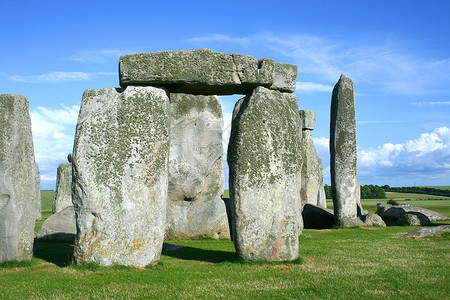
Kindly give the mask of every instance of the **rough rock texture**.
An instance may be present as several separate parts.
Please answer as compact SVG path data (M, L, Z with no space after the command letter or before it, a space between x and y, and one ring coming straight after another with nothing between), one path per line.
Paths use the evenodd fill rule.
M57 172L57 176L56 189L54 198L53 203L53 210L52 208L53 213L57 213L57 212L61 211L68 206L72 206L72 196L71 194L72 190L71 186L72 186L72 163L61 163L58 167Z
M237 102L233 115L231 135L228 151L228 161L230 172L230 199L232 220L231 225L233 240L238 256L247 260L261 260L274 261L293 260L298 257L298 237L300 233L301 215L301 201L300 196L302 159L301 154L301 126L298 114L298 101L295 95L267 89L263 87L258 87L253 92Z
M75 214L74 210L73 205L71 205L58 212L52 215L44 222L39 230L36 235L36 238L40 239L51 240L58 240L72 242L75 240L76 232L76 225Z
M386 227L386 224L380 216L376 214L372 213L367 213L369 214L362 215L360 218L362 222L361 226L373 227L371 226L380 227Z
M80 264L93 262L106 266L115 264L137 266L156 264L159 260L163 242L165 224L168 181L169 124L169 100L167 92L163 89L150 87L130 87L125 90L110 88L88 90L84 93L76 131L73 155L73 200L77 222L77 234L74 254L76 262Z
M310 130L310 131L314 130L316 118L316 114L315 111L309 110L300 110L299 112L300 118L302 122L302 130Z
M166 238L188 238L202 235L217 238L223 237L230 238L226 210L224 202L221 198L224 188L223 155L222 139L223 121L221 106L217 96L208 96L170 93L171 109L171 134L169 162L169 181L166 232Z
M258 86L262 86L285 92L293 92L296 87L297 69L295 65L276 63L267 58L257 60L253 57L248 55L219 53L208 49L197 49L195 50L163 51L122 55L120 59L119 69L120 75L120 85L124 87L131 85L163 85L168 87L171 92L212 95L229 94L246 94Z
M450 225L443 225L434 227L426 228L417 228L407 233L404 237L407 238L419 238L442 235L446 233L450 233Z
M35 220L40 216L39 174L35 159L30 117L28 107L28 100L23 96L19 95L1 94L0 99L0 262L12 260L29 260L32 256Z
M323 171L322 167L321 160L317 155L314 144L313 138L310 130L303 130L302 135L302 150L303 162L301 174L302 174L301 185L301 197L303 205L307 203L310 204L317 205L320 189L323 188Z
M423 226L430 225L431 223L430 219L425 215L421 213L413 212L406 212L406 213L400 216L397 220L397 224L400 226Z
M317 206L324 208L327 208L326 197L326 195L323 183L323 175L320 183L319 192L317 202ZM318 159L320 160L319 162L320 166L322 166L322 163L320 158ZM321 168L321 174L323 174L323 169Z
M405 214L410 212L413 213L418 213L422 214L428 218L431 222L441 220L447 220L447 217L434 211L419 207L413 206L403 206L391 205L388 204L384 205L377 205L377 214L384 219L397 220Z
M334 215L333 210L321 207L311 204L305 204L303 208L302 217L303 215L304 229L331 229L334 225Z
M350 79L342 75L333 90L331 105L330 128L330 150L331 182L335 216L335 225L341 227L353 227L357 225L357 209L360 197L360 188L359 181L357 177L357 157L356 124L355 101L353 83Z

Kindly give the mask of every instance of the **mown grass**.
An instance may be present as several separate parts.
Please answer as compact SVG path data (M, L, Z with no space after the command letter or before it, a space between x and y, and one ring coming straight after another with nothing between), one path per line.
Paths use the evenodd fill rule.
M230 240L175 240L166 242L185 246L185 248L162 254L160 264L145 268L114 267L108 268L91 265L80 267L71 264L72 243L38 242L42 249L38 252L30 265L22 266L0 266L0 299L124 299L147 298L170 299L242 299L259 298L266 299L323 298L344 299L352 298L361 299L397 299L401 298L416 299L448 299L450 295L449 273L450 263L450 238L433 238L418 240L407 240L401 237L412 228L400 227L390 227L373 229L305 230L300 239L300 254L303 264L243 264L235 260L235 250Z
M165 242L185 246L179 250L162 253L160 264L145 268L117 267L100 267L96 265L77 266L72 263L73 243L36 241L40 248L31 262L0 264L0 299L133 299L146 298L169 299L248 299L252 298L271 299L292 299L303 298L310 299L450 299L450 236L412 240L403 239L403 235L410 231L412 227L388 227L321 230L304 230L299 242L300 260L294 263L282 264L270 264L266 263L250 264L235 259L235 250L231 241L206 239L190 240L171 240ZM434 206L434 210L448 215L449 200L416 200L407 202L418 206L422 205ZM363 207L373 209L380 200L363 200ZM45 205L51 209L49 197Z

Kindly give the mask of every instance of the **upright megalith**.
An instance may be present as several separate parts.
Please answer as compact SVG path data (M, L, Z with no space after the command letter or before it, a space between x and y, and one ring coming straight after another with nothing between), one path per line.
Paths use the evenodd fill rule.
M215 238L229 237L229 232L225 204L221 198L224 188L223 154L222 141L223 119L220 103L217 96L210 96L170 93L171 119L170 151L169 158L169 181L166 232L166 238L189 238L199 236L207 236Z
M357 226L357 216L358 204L360 201L360 185L357 176L357 153L356 130L356 123L355 100L353 84L352 80L341 74L340 79L334 87L332 95L330 125L330 150L331 180L332 194L334 206L335 224L340 227L352 227Z
M32 256L35 221L40 214L39 173L35 159L30 117L27 98L20 95L1 94L0 99L0 262L12 260L29 260Z
M291 64L275 63L270 59L266 58L258 60L251 56L239 54L230 54L215 52L209 49L198 49L194 50L162 51L122 55L120 59L119 69L120 75L120 86L125 87L131 85L141 86L156 85L165 86L172 92L210 95L233 94L246 94L256 87L261 86L285 92L292 92L296 89L297 66Z
M169 128L169 98L166 90L161 88L129 86L125 90L109 88L87 90L84 94L78 119L73 155L73 202L76 215L77 231L74 255L77 264L96 263L104 266L115 265L143 266L159 262L163 242L166 213L168 178Z
M54 198L53 203L52 212L55 213L59 212L65 208L73 205L72 200L72 187L71 189L72 183L72 165L69 161L69 163L62 163L58 166L57 170L57 174L56 189Z
M230 202L232 219L231 226L233 240L238 256L247 260L261 260L276 261L293 260L298 257L298 237L300 233L301 215L301 201L300 197L302 156L301 151L301 126L298 114L298 100L294 94L271 90L263 87L259 87L237 103L233 115L232 128L228 151L228 162L230 170Z
M309 110L300 110L299 112L302 123L302 154L303 158L302 173L302 177L301 181L302 185L301 190L302 205L309 204L321 206L326 208L326 199L324 204L322 191L323 187L323 172L322 161L317 155L311 131L314 130L316 112Z

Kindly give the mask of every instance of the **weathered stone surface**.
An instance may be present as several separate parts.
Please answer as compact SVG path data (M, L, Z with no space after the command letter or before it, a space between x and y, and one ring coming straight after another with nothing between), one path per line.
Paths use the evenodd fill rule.
M434 211L419 207L413 206L403 206L391 205L388 204L384 205L377 205L377 214L381 216L384 220L385 219L397 220L405 214L410 212L414 213L418 213L422 214L428 218L431 222L441 220L447 220L447 217Z
M372 213L367 213L369 214L362 215L360 218L363 223L362 226L368 226L382 227L386 227L386 224L380 216L376 214Z
M401 226L423 226L430 225L431 223L430 219L425 215L421 213L413 212L406 212L406 213L400 216L397 220L397 224Z
M58 240L72 242L75 240L76 232L76 225L75 214L73 205L71 205L58 212L50 216L42 225L36 234L36 238L40 239L51 240Z
M357 225L357 209L360 196L360 188L359 181L357 177L357 153L356 130L356 122L355 101L353 83L350 79L342 75L333 90L331 105L330 130L330 151L331 157L330 161L331 171L331 182L336 226L343 227L352 227Z
M304 130L302 133L302 150L303 162L301 174L302 174L301 183L301 197L303 205L307 203L310 204L317 205L320 189L323 188L323 171L320 158L318 158L315 148L313 138L310 130Z
M237 102L233 115L231 136L228 151L228 161L230 172L230 199L232 220L231 224L232 236L238 256L247 260L265 260L272 261L293 260L298 257L298 237L300 233L301 211L300 189L301 185L301 126L298 114L298 101L295 95L267 89L263 87L258 87L249 95Z
M315 111L309 110L301 110L299 111L301 122L302 120L302 129L303 131L308 130L314 130L316 118L316 114Z
M323 176L322 179L321 185L319 189L318 199L317 202L317 206L324 208L327 208L326 197L325 188L324 190L323 181ZM321 162L320 165L322 165Z
M76 262L80 264L93 262L105 266L117 264L135 266L142 266L158 263L163 243L166 214L168 178L169 128L169 100L167 92L163 89L151 87L129 87L125 90L110 88L88 90L84 93L76 131L73 156L73 200L77 223L77 234L74 254Z
M208 96L170 93L171 109L171 134L169 164L169 181L166 232L166 238L188 238L202 235L216 238L225 237L229 238L229 231L225 204L221 198L224 189L224 185L222 136L223 124L222 110L217 96Z
M61 211L68 206L72 206L72 196L71 194L72 190L71 186L72 186L72 163L61 163L58 167L57 172L57 176L56 189L54 198L52 212L56 213Z
M0 98L0 262L12 260L29 260L32 256L35 220L40 216L39 174L35 159L28 103L26 97L20 95L2 94Z
M305 229L331 229L334 225L334 215L333 210L321 207L311 204L304 204L302 215Z
M171 92L212 95L229 94L246 94L258 86L263 86L285 92L293 92L296 86L297 66L288 64L275 63L268 58L257 60L250 56L239 54L229 54L215 52L209 49L198 49L194 50L164 51L122 55L120 59L119 69L120 75L120 85L124 87L131 85L163 85L168 87Z
M450 233L450 225L443 225L439 226L426 228L417 228L407 233L404 237L407 238L411 238L411 239L427 237L436 236L442 235L446 233Z

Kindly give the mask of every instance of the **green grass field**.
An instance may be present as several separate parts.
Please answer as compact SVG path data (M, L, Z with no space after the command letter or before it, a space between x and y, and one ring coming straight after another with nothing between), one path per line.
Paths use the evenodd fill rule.
M171 240L165 242L185 246L185 248L162 254L160 263L156 266L144 268L117 267L100 267L95 265L77 266L72 263L73 244L37 241L40 249L30 263L0 263L0 299L140 299L144 298L171 299L299 299L450 299L450 235L416 240L408 240L401 237L413 228L392 226L385 228L364 228L321 230L304 230L299 242L300 264L284 264L244 263L235 260L235 249L230 240ZM449 200L412 200L404 202L431 208L450 217ZM44 192L43 211L51 213L52 192ZM376 208L376 203L388 201L384 200L363 200L363 206L367 209Z

